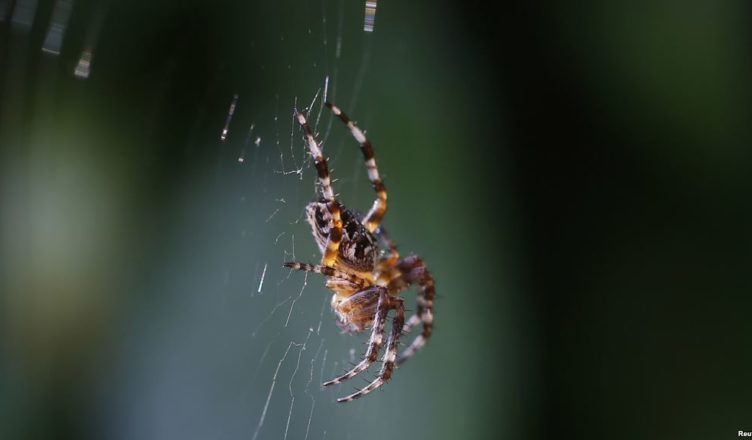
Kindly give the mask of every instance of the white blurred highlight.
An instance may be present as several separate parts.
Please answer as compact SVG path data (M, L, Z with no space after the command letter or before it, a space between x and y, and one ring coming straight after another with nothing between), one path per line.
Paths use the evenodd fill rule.
M87 79L90 74L91 63L92 57L92 53L90 49L85 49L82 53L76 66L74 69L74 77L81 79Z
M374 32L375 15L377 6L377 1L366 1L365 6L364 29L365 32Z

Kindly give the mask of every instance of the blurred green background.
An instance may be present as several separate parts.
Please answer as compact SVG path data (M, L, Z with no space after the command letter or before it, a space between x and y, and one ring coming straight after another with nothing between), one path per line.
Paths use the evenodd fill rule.
M2 330L0 353L0 438L230 439L467 438L730 438L752 428L750 299L752 251L751 111L752 45L749 2L632 2L622 5L595 2L508 6L499 11L448 2L377 2L374 33L363 32L364 3L339 0L312 2L127 2L6 0L0 3L0 199ZM336 190L348 206L365 211L373 199L355 142L341 125L320 108L325 86L328 95L368 131L389 192L390 210L384 223L404 253L422 255L437 279L436 326L433 339L379 391L346 406L334 403L364 379L323 390L319 385L361 355L367 335L340 335L329 307L323 278L283 270L282 261L318 262L319 255L302 214L305 204L315 197L315 179L292 110L309 108L333 170ZM225 140L220 139L233 101L235 106Z

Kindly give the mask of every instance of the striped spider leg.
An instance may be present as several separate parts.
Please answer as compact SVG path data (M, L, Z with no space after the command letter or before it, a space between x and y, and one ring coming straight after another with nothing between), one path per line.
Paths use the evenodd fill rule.
M388 248L389 252L379 263L379 278L385 282L392 292L398 293L414 284L418 284L417 310L404 325L403 334L407 334L415 326L422 323L423 327L421 334L396 358L398 367L423 347L432 334L433 324L433 302L435 294L434 282L433 278L421 259L415 256L411 256L399 261L399 253L396 245L383 227L376 230L376 234Z
M401 273L400 277L390 283L390 288L399 290L413 284L418 284L417 310L404 325L403 333L408 333L414 326L422 323L422 331L399 356L396 362L398 366L405 362L423 347L432 334L433 326L433 304L435 293L434 279L420 258L416 256L409 256L397 263L396 267ZM403 283L407 284L403 288Z
M339 204L335 198L332 187L327 162L310 127L302 113L297 113L297 117L298 121L305 133L307 146L314 161L320 183L323 198L322 202L326 204L326 206L331 224L327 231L327 239L323 250L322 263L323 266L331 267L335 261L339 248L342 236L342 224Z
M351 133L360 146L364 158L368 173L368 177L372 184L377 194L377 198L374 202L372 207L362 220L363 224L370 233L374 233L379 226L381 221L387 210L387 194L386 189L380 177L376 163L371 143L357 125L342 111L335 105L329 102L324 103L332 112L336 116L350 129Z

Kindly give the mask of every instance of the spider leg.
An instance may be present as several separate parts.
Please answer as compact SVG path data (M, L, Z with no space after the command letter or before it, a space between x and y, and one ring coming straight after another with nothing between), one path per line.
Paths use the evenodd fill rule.
M393 267L399 260L400 255L396 245L382 225L380 226L375 232L376 236L381 239L388 249L389 253L386 257L379 261L377 270L379 273L383 273Z
M362 360L351 369L342 375L328 381L322 385L327 386L338 384L355 376L370 367L371 364L376 361L383 339L384 327L388 312L392 307L392 303L386 289L381 287L375 287L370 289L362 291L348 298L349 301L360 302L369 302L368 296L378 295L378 300L371 335L369 339L367 349Z
M342 237L342 226L340 207L334 195L331 184L331 180L326 159L323 155L322 151L304 115L296 111L297 120L305 132L306 143L314 161L322 191L323 198L326 200L328 208L332 217L332 226L327 243L327 247L323 255L321 265L332 267L336 259Z
M392 322L392 330L387 345L387 349L384 355L382 366L376 378L362 389L352 394L337 400L340 403L352 401L369 393L378 388L389 380L395 367L395 362L397 355L397 347L404 323L404 303L401 298L391 297L390 301L396 312Z
M403 275L391 281L388 287L390 291L400 290L411 284L418 284L417 310L408 320L402 331L407 332L419 323L423 324L422 332L412 342L397 358L396 363L399 366L407 360L423 347L432 334L433 320L433 301L435 294L435 288L433 278L421 259L416 256L410 256L403 259L397 264L397 268Z
M325 102L326 106L350 129L352 135L359 144L363 155L368 172L368 176L377 194L377 198L374 202L372 207L362 220L362 222L368 231L372 233L377 230L381 221L387 210L387 194L386 189L380 177L376 163L372 146L370 142L365 135L348 116L335 105L329 102Z
M305 263L289 262L285 262L284 266L294 270L300 270L302 271L318 273L325 276L345 280L357 285L363 285L364 280L354 275L325 266L319 265L313 265Z

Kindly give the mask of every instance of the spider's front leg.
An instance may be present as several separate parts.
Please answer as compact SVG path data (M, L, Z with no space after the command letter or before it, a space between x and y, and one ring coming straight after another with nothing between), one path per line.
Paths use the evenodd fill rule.
M374 202L372 207L362 220L363 224L369 232L373 233L378 229L382 219L387 210L387 194L385 186L380 177L373 150L370 140L365 135L361 129L338 107L330 102L324 103L331 111L336 116L346 125L355 139L359 144L367 169L368 177L372 184L374 190L377 194L377 198Z
M332 267L337 257L342 237L343 227L341 217L341 210L339 204L335 198L331 184L331 180L326 159L323 155L322 151L305 117L302 113L296 112L297 119L305 133L306 143L310 153L313 158L321 187L323 197L327 204L327 207L331 215L332 224L321 263L323 266Z

